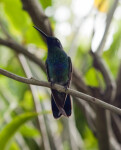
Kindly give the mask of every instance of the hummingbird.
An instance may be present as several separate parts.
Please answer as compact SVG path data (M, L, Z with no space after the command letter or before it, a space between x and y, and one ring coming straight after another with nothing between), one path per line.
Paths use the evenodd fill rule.
M72 76L72 64L71 59L65 52L60 41L55 37L46 35L45 33L38 28L34 26L32 26L36 29L37 29L46 40L48 49L47 58L45 63L46 67L46 70L48 81L51 82L51 88L55 83L64 86L66 90L69 87ZM58 92L57 90L51 89L51 106L53 115L55 119L56 119L62 116L62 115L68 117L71 115L71 100L70 95L62 92Z

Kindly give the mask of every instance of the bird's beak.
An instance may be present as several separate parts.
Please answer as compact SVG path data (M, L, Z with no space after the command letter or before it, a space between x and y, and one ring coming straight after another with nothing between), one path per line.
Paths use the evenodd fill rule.
M45 33L35 26L32 26L37 30L47 39L48 37Z

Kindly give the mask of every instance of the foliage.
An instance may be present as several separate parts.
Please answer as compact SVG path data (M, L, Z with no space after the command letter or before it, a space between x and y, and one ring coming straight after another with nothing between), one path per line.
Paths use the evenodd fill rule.
M11 137L13 136L20 126L22 126L22 124L23 124L29 120L30 120L38 115L37 113L26 113L21 115L20 115L16 117L8 124L4 127L0 133L0 146L2 150L4 150L7 145L8 142Z
M20 135L27 149L35 150L36 149L42 149L43 144L42 137L38 128L37 120L32 119L38 115L37 113L32 113L35 109L35 103L34 99L37 99L37 103L40 103L40 112L51 109L50 94L48 90L42 87L29 87L28 85L17 82L0 75L0 149L4 150L6 146L8 150L15 150L26 149L18 142L19 136L16 134L12 140L9 139L17 132ZM57 37L61 40L66 52L70 55L73 61L73 65L84 77L84 82L90 87L96 88L100 87L102 91L105 89L105 82L103 76L99 71L94 68L92 56L90 54L90 44L92 41L92 30L85 29L85 26L86 25L77 20L83 19L81 21L87 23L88 25L88 21L93 22L93 13L86 18L88 19L85 19L78 16L82 14L77 14L75 10L73 10L74 4L79 0L74 1L74 0L63 1L49 0L39 0L39 3L43 9L46 15L50 17L49 19ZM44 62L47 56L47 47L45 43L40 36L33 27L33 23L31 18L27 12L23 9L22 0L0 0L0 22L2 22L6 30L11 36L15 41L28 48L30 52L31 52L40 58ZM53 144L60 142L62 145L62 149L67 150L72 149L70 142L72 140L75 144L77 139L73 135L70 131L76 130L77 135L79 134L80 138L82 141L78 144L81 148L80 143L82 142L84 146L83 150L98 150L98 144L97 139L89 127L84 113L74 101L74 116L73 120L75 124L73 128L69 130L69 124L71 119L66 119L54 120L52 114L48 113L44 113L39 116L44 118L44 122L43 124L47 130L47 134L50 144L51 149L57 147ZM114 18L111 28L115 28L113 35L108 35L113 37L108 47L104 48L103 58L110 70L114 78L116 79L118 71L121 56L120 52L121 28L121 17L118 21ZM21 76L26 76L26 74L19 57L19 55L9 48L0 45L0 68L2 68ZM26 59L25 65L28 68L30 77L33 76L38 79L43 80L47 79L45 73L35 64ZM96 7L99 12L97 12L97 18L102 15L104 19L110 5L109 0L105 0L102 4L101 8L99 8L99 3L103 0L95 0L93 5ZM5 38L5 34L0 27L0 38ZM59 10L66 12L64 15L59 12ZM75 28L79 26L78 34ZM74 47L71 51L67 50L72 48L73 46L74 43ZM73 139L68 139L70 134ZM77 42L73 43L76 38ZM75 31L77 35L77 37L75 36ZM85 30L88 32L84 33Z

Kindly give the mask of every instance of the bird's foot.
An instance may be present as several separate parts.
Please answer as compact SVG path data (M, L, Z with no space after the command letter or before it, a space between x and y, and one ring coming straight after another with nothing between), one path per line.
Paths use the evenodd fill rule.
M51 82L51 90L53 88L54 84L54 82Z
M65 92L67 92L68 86L66 85L63 87L65 88Z

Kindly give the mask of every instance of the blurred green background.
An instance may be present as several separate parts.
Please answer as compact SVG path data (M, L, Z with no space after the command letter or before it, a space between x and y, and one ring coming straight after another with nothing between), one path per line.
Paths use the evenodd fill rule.
M12 80L4 76L0 75L0 142L7 150L44 150L43 141L47 138L50 144L49 144L52 150L56 149L61 150L79 149L84 150L98 150L98 143L96 138L89 127L87 121L83 112L77 104L73 103L73 115L68 119L64 117L58 120L54 119L51 112L50 95L50 90L43 87L29 86L25 84ZM102 0L79 0L63 0L59 1L53 0L38 0L44 12L48 17L51 23L52 28L56 37L58 37L62 43L64 49L72 59L73 66L83 75L85 83L89 86L105 88L105 83L101 74L94 69L92 58L89 53L91 47L94 52L99 45L104 32L106 17L114 1L110 0L106 0L99 9L98 4ZM19 43L28 48L29 51L40 58L45 62L47 55L47 47L46 45L38 33L33 27L33 23L28 13L23 8L21 0L0 0L0 22L4 27L7 33L9 33L14 40ZM119 2L113 17L106 42L104 48L103 57L112 73L114 78L116 78L121 57L121 14L121 3ZM0 67L23 77L27 76L30 77L32 76L40 80L47 80L45 73L34 63L27 59L23 55L19 55L7 47L0 45ZM38 123L37 119L32 112L36 110L43 113L39 115L40 117L40 122ZM6 39L5 33L2 27L0 29L0 38ZM39 107L35 109L35 100ZM44 125L43 133L40 133ZM10 121L9 127L5 128ZM42 135L46 135L44 140ZM94 28L96 33L93 35ZM25 70L28 70L27 74ZM17 116L23 114L23 116ZM1 138L6 136L6 138Z

